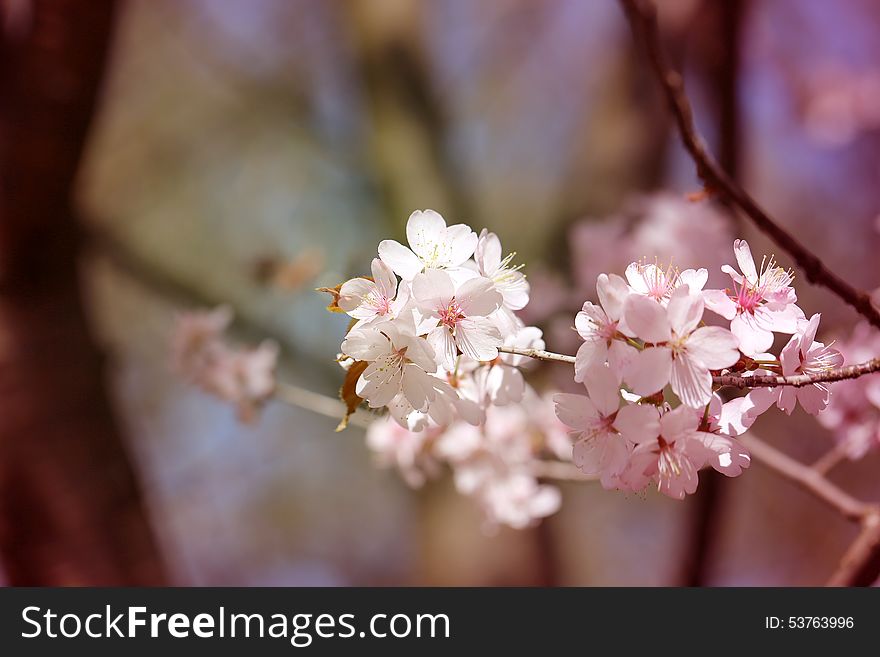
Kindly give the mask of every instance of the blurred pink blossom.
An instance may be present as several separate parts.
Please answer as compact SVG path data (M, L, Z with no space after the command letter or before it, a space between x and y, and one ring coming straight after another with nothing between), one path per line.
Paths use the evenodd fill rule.
M226 343L224 334L232 320L232 312L228 307L222 306L210 311L196 311L183 313L177 319L172 338L172 367L181 377L205 391L235 405L240 419L245 422L253 421L261 406L273 395L275 388L275 372L279 353L278 346L272 341L264 341L255 348L237 348Z
M880 444L880 377L873 375L835 382L827 409L818 416L818 421L831 431L836 441L844 446L849 457L853 459L861 458L871 449L876 449ZM834 344L848 365L869 360L880 355L880 332L864 322L857 325L850 339Z

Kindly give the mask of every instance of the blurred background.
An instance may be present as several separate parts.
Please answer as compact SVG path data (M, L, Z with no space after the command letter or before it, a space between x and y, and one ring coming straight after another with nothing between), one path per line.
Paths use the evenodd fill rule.
M367 272L379 239L400 238L411 210L433 207L451 222L493 229L525 265L533 296L524 318L543 327L551 350L574 353L573 317L603 271L622 271L631 258L660 256L717 270L729 257L733 236L747 237L758 254L773 248L722 206L685 200L701 189L616 1L376 0L0 0L0 570L8 584L349 585L809 585L826 580L856 528L757 464L735 481L703 475L698 493L686 501L606 492L594 483L564 484L562 510L535 529L484 534L477 506L457 494L447 476L412 492L395 472L376 468L358 427L334 434L335 421L303 409L271 403L252 426L237 423L234 409L188 386L169 371L168 340L175 316L183 310L226 303L236 311L235 337L246 342L272 337L283 346L282 379L334 396L342 376L333 361L347 324L312 289ZM880 148L880 6L870 0L663 0L660 11L664 43L685 76L701 130L722 162L783 224L858 287L880 286ZM830 433L799 411L791 418L768 412L754 428L764 439L807 462L831 448ZM796 280L801 307L823 314L823 337L847 336L858 318L828 293ZM880 458L872 454L831 474L856 494L876 499ZM570 374L548 366L534 381L563 388Z

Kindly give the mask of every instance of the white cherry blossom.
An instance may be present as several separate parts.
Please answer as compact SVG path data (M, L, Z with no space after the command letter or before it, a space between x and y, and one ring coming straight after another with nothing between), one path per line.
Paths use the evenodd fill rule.
M393 240L383 240L378 247L379 256L391 269L405 280L412 280L417 274L425 269L449 269L461 267L473 254L477 245L478 237L469 226L462 224L448 226L440 214L432 210L414 211L407 221L406 232L409 248Z

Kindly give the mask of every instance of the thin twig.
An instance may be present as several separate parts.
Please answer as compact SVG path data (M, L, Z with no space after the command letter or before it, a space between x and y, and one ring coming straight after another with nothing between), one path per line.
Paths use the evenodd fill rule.
M539 360L553 362L560 362L570 364L575 364L575 357L537 349L526 349L502 346L497 348L499 352L523 356Z
M738 437L739 441L748 448L754 458L811 493L839 512L849 520L860 522L870 513L875 511L875 507L859 500L837 486L808 465L801 463L750 434L745 434Z
M322 415L337 420L345 414L345 406L340 400L297 386L279 381L276 385L275 397L278 401ZM596 480L598 478L583 474L571 462L548 460L542 460L531 463L531 472L537 477L562 481L584 482ZM376 418L362 411L358 411L350 417L350 424L366 429Z
M835 467L848 457L847 446L845 442L837 443L821 457L815 461L811 467L820 474L826 475Z
M723 375L713 377L713 383L718 386L733 387L743 389L747 388L784 386L801 387L818 383L839 381L858 378L864 375L880 371L880 358L875 358L867 362L830 369L815 373L785 376L763 375L746 376L734 375Z
M584 482L597 480L598 477L587 475L583 473L572 463L564 461L536 461L531 464L531 471L536 477L563 481Z
M740 389L783 386L802 387L818 383L831 382L858 378L862 376L880 371L880 358L876 358L866 362L832 369L816 373L786 376L760 375L744 376L735 374L718 375L713 377L713 385L720 387L732 387ZM576 360L574 356L560 354L543 350L525 349L504 346L498 348L499 352L528 357L544 361L571 364Z
M838 568L827 582L827 586L870 586L876 582L880 571L880 508L875 508L872 512L866 515L862 522L862 529L854 541L847 550L842 558Z
M323 416L339 420L346 414L346 406L340 400L297 386L279 381L276 385L275 398L283 403L307 410ZM350 424L363 428L367 428L373 420L367 414L361 411L356 411L349 419Z
M691 105L685 93L682 75L670 66L660 44L656 6L649 0L620 0L637 40L643 43L654 74L661 86L676 123L685 147L696 165L697 173L709 191L723 196L743 211L755 225L791 256L810 282L826 287L861 314L873 325L880 328L880 311L872 305L869 293L856 288L831 270L813 253L768 215L766 211L719 166L696 129Z

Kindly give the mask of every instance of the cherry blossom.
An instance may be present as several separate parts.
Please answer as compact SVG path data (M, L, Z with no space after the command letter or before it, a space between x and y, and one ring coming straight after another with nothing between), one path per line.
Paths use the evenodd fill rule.
M502 335L496 325L488 318L501 305L502 297L490 280L484 277L472 278L457 286L447 272L439 270L429 270L416 276L413 281L413 296L418 309L426 316L426 327L434 324L427 334L427 342L434 348L439 364L449 369L453 369L458 351L471 358L482 361L493 361L498 355L497 347L501 345Z
M712 380L710 370L718 370L731 366L740 359L736 338L726 328L705 326L698 328L703 312L703 298L698 294L691 293L689 286L681 286L673 292L667 308L645 296L631 294L625 302L624 315L630 329L649 346L635 356L625 370L624 377L634 393L644 396L658 392L669 383L682 402L695 408L705 406L710 400L712 392Z
M349 332L342 344L342 353L357 360L370 362L358 379L356 387L357 394L366 400L372 408L384 407L401 392L415 410L425 411L436 396L434 385L428 373L436 371L437 366L434 359L434 352L429 344L414 334L412 327L400 320L366 326Z
M355 278L345 282L340 288L338 306L350 316L363 322L379 318L396 315L404 306L408 297L408 286L401 286L401 294L398 300L398 281L391 268L378 258L374 258L371 264L372 280L364 278Z
M477 397L492 404L501 406L521 401L526 388L526 384L520 368L530 361L527 357L500 352L495 360L487 364L478 365L474 373L478 390ZM540 328L529 326L520 326L516 331L507 336L503 342L504 346L525 349L544 349L545 345Z
M829 429L837 442L843 445L849 457L855 459L861 458L870 450L880 447L880 378L876 375L837 382L826 410L817 416L819 423ZM855 329L849 339L835 344L847 362L863 362L880 354L880 332L866 323L860 323Z
M671 266L664 268L656 264L646 264L633 262L626 268L625 275L632 292L646 296L656 301L666 305L673 292L682 285L687 285L694 292L701 292L708 279L708 271L704 269L688 269L680 272L675 268Z
M780 355L781 368L783 376L789 376L822 372L843 364L843 357L838 350L814 340L819 325L820 315L815 313L801 332L792 336ZM769 407L774 401L780 409L790 416L798 402L807 413L816 415L825 409L828 404L831 394L829 383L815 383L802 387L783 386L753 390L748 394L757 408Z
M502 258L502 249L500 241L496 234L483 229L480 233L474 256L479 273L493 282L503 297L503 305L511 310L519 310L525 307L529 300L529 285L519 266L509 266L516 253L511 253Z
M182 313L176 319L171 342L171 365L176 372L188 380L197 381L211 368L216 357L216 351L222 347L223 334L231 323L233 317L231 309L225 306L220 306L212 310Z
M629 288L621 276L601 274L597 279L596 290L601 305L585 302L581 311L576 315L575 324L578 333L584 342L577 351L575 365L575 382L582 382L588 369L598 364L610 363L613 372L621 375L626 365L636 354L634 347L626 342L627 335L631 332L622 324L624 303L629 295Z
M649 439L638 441L631 458L629 466L622 476L622 480L632 489L639 490L654 480L659 492L676 499L683 499L685 495L694 493L698 485L698 471L706 464L728 476L738 476L750 463L748 452L740 443L731 437L699 430L700 416L687 406L681 406L663 414L659 420L659 431Z
M404 280L411 280L424 269L452 269L461 267L474 253L479 238L468 225L462 224L448 226L440 214L432 210L414 211L407 221L406 232L409 248L393 240L383 240L378 247L379 258Z
M739 340L739 349L748 356L769 350L773 342L773 332L794 334L805 318L803 311L796 305L797 297L791 285L793 278L791 272L779 267L772 256L762 259L760 273L756 267L748 243L743 239L734 240L734 252L742 274L725 264L721 269L733 279L733 290L708 290L704 292L706 307L731 322L730 329Z
M559 489L553 486L541 484L532 476L522 472L515 472L502 477L494 477L487 482L480 498L487 513L488 523L504 524L515 529L523 529L533 525L540 519L556 513L560 507L562 499Z
M409 431L390 418L382 418L371 423L366 432L366 441L368 446L376 455L381 466L396 466L406 483L412 487L421 487L429 477L436 475L439 471L440 463L429 451L429 442L435 438L438 432L436 429L429 431Z
M206 392L235 405L240 419L246 422L253 421L260 407L271 397L275 389L275 371L280 350L274 342L267 340L254 348L238 348L226 343L224 333L232 321L232 312L228 307L222 306L210 311L201 311L182 314L177 320L172 341L172 367L183 377Z
M575 443L573 449L573 461L584 474L600 476L603 487L610 489L618 487L617 478L627 466L635 442L640 442L656 435L658 413L653 407L630 404L620 408L620 390L615 376L604 364L591 368L585 375L585 386L589 396L563 393L555 395L556 413L561 422L571 428Z

